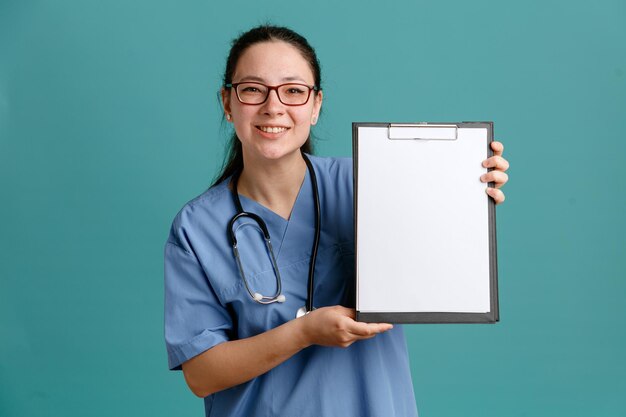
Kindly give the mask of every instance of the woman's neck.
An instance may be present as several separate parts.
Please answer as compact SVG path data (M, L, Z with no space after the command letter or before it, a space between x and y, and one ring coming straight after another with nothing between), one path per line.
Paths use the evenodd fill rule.
M244 157L244 168L238 181L238 192L243 195L256 201L287 220L290 216L306 174L306 164L301 154L297 153L292 157L270 163L259 163Z

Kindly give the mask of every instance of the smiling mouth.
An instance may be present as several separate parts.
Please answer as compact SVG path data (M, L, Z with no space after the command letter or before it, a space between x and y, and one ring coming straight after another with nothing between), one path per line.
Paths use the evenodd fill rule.
M289 129L290 128L284 127L280 127L262 126L256 126L257 128L258 129L266 133L280 133L285 131Z

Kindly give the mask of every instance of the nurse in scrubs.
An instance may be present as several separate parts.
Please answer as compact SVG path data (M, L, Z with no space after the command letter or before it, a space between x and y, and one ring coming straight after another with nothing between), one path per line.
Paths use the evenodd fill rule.
M354 281L354 250L352 164L348 158L320 158L311 155L310 130L317 122L323 102L320 67L314 50L304 38L285 27L261 26L246 32L234 41L226 65L221 95L226 120L235 127L232 148L223 174L211 188L185 205L174 219L165 250L165 334L170 370L182 370L192 392L204 400L206 416L417 416L403 328L389 324L356 322L351 293ZM498 204L505 200L500 187L507 182L507 161L502 158L502 144L493 141L494 155L482 164L495 169L481 177L482 182L495 182L496 187L485 190ZM313 310L297 318L295 313L307 304L307 284L314 251ZM271 248L266 244L264 226L271 237ZM237 241L237 257L233 250L233 240ZM319 232L316 240L316 223L319 219ZM250 214L235 218L241 212Z

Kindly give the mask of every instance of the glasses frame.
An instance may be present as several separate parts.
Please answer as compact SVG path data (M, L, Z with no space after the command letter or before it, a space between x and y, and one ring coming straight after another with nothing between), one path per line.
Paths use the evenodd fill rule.
M306 84L290 82L274 86L266 85L266 84L254 81L242 81L244 82L233 83L229 83L224 85L225 88L234 88L238 100L241 104L248 105L261 105L265 103L268 99L271 91L275 89L278 100L284 105L289 106L299 106L306 105L310 99L311 91L319 91L319 88L316 86L310 86ZM263 86L267 88L267 93L265 98L262 102L258 103L249 103L243 102L239 95L238 89L237 87L242 84L255 84ZM286 85L295 85L307 88L308 92L307 99L301 104L290 104L283 102L278 91L279 88Z

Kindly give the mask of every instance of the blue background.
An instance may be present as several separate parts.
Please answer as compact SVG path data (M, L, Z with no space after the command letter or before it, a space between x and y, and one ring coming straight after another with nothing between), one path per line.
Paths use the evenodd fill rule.
M241 31L266 21L287 25L304 34L316 48L323 66L324 108L316 133L318 155L350 155L352 121L492 120L511 165L506 204L497 208L501 318L497 325L415 325L406 327L418 407L422 416L626 416L626 230L624 216L626 205L626 1L576 1L356 1L236 1L226 2L190 1L0 0L0 416L203 416L203 403L187 390L182 374L168 371L162 333L162 251L171 220L184 203L207 188L220 165L228 132L217 97L229 42Z

